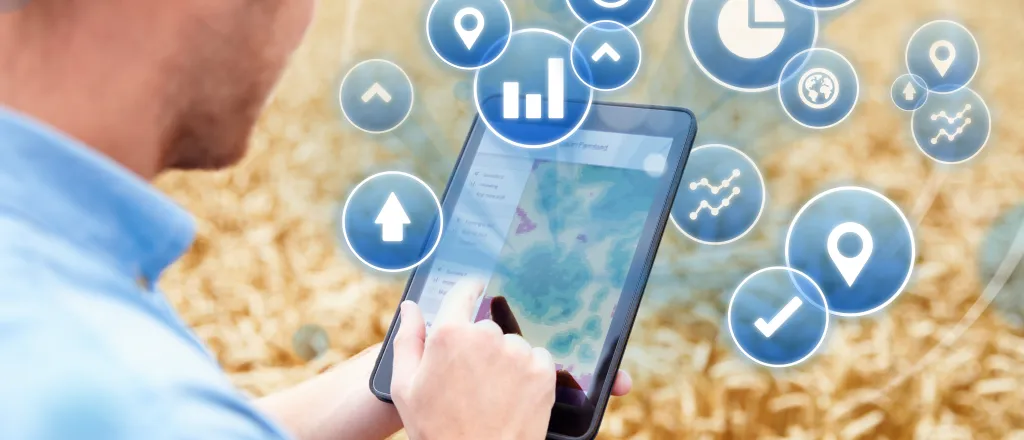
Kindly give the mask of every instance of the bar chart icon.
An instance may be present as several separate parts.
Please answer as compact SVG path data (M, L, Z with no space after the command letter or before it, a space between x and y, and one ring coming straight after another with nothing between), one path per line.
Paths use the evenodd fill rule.
M548 119L559 120L565 118L565 75L564 68L565 62L564 58L548 58L547 63L547 103ZM503 119L520 119L520 82L504 82L502 90ZM538 93L529 93L524 96L523 103L525 108L524 115L527 120L537 120L543 118L543 95Z

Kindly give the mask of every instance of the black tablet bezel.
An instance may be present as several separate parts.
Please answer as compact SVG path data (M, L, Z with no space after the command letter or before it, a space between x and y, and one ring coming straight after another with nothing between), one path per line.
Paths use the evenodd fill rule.
M665 137L671 138L672 142L667 159L667 169L660 182L652 212L658 214L649 216L627 275L627 280L611 323L598 370L594 375L597 391L580 406L557 403L553 409L548 438L552 440L590 439L595 436L606 407L615 375L618 369L661 238L667 223L678 186L697 131L696 119L690 110L674 107L594 102L587 119L580 129ZM442 214L448 219L457 202L457 195L464 184L483 137L488 129L477 116L464 143L442 198ZM391 346L399 318L396 310L370 378L370 390L382 401L391 402L390 390L391 368ZM422 279L414 286L419 268L429 267L430 260L411 272L401 300L418 299L423 284ZM624 121L633 127L622 127Z

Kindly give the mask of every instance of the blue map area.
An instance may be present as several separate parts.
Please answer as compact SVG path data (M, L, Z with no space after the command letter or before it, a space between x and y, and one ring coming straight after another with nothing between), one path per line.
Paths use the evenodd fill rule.
M578 366L584 372L594 368L637 247L647 214L651 210L658 179L641 170L553 162L537 160L519 201L516 216L512 223L496 269L496 277L488 292L489 296L505 296L520 322L525 337L534 344L545 346L555 357L558 364Z
M583 306L581 291L590 282L592 275L585 254L580 250L561 249L553 245L535 245L522 252L513 266L509 270L513 273L525 275L510 277L504 287L506 296L510 303L525 313L528 318L535 323L551 325L565 322L576 315Z

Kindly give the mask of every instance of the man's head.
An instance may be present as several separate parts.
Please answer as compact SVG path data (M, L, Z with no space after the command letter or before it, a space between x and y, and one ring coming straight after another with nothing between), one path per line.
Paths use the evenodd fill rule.
M31 0L21 8L0 16L0 56L16 64L7 77L0 71L0 81L23 83L24 87L0 87L0 101L48 121L113 156L140 156L139 149L149 149L150 161L142 175L168 168L207 169L228 166L243 157L253 125L289 57L301 39L311 18L314 0ZM111 131L114 121L106 119L118 118L125 136L117 141L108 133L91 133L97 130ZM49 107L78 105L77 113ZM147 160L128 157L121 162L143 162ZM15 37L23 40L18 44L10 44ZM146 136L147 127L155 132Z

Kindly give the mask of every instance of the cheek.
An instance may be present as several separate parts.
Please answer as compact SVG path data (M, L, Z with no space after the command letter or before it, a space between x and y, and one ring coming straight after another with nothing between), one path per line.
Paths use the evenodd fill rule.
M312 21L317 2L313 0L286 0L286 4L282 7L281 22L279 28L281 31L281 37L287 41L289 51L298 45Z

